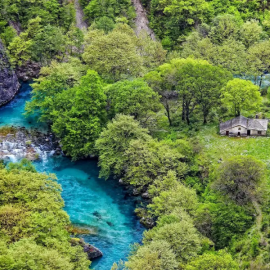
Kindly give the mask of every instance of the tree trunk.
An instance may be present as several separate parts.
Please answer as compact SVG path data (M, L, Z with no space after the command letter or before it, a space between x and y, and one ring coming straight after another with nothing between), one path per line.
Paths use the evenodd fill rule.
M204 115L204 119L203 124L207 124L207 117L208 116Z
M190 124L189 113L189 107L190 106L186 105L186 119L188 126Z
M184 101L182 104L182 121L185 121L186 119L185 110Z
M166 112L170 127L171 125L172 127L172 122L170 112L170 108L168 104L168 103L167 99L164 106L166 111Z
M261 75L259 86L261 90L261 88L263 79L263 75Z
M188 115L186 118L186 120L188 125L190 125L190 120Z

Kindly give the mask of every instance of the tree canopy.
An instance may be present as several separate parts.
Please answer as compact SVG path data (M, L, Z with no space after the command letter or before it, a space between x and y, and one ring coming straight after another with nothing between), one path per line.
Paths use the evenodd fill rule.
M227 160L222 164L220 166L218 170L218 178L214 185L215 188L224 195L226 195L237 203L241 205L253 201L260 200L263 192L262 186L265 182L265 168L263 163L257 160L251 156L237 156Z
M2 269L31 269L29 270L40 269L68 269L72 270L79 269L84 270L88 269L90 262L80 246L70 246L70 235L65 228L70 224L69 217L63 209L64 203L60 193L61 189L60 185L56 183L55 176L37 173L29 163L28 161L24 161L16 166L10 166L8 170L2 167L0 170L0 187L2 194L0 198L0 222L1 226L0 231L0 264Z
M228 106L231 111L231 112L235 114L235 116L239 116L244 110L253 112L257 110L261 104L262 103L262 99L260 94L259 87L254 85L252 82L240 79L235 79L230 81L229 81L226 86L222 92L222 101L224 104Z
M62 149L75 160L79 158L86 157L94 153L94 144L106 122L106 96L103 90L101 79L95 71L88 70L86 75L82 77L78 86L64 91L56 95L53 102L50 116L53 122L52 129L53 131L61 140Z

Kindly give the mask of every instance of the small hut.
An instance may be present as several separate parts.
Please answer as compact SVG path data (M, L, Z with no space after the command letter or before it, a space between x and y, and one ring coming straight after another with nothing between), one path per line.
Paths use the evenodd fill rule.
M225 122L220 123L220 133L221 135L232 136L244 136L242 137L251 136L266 136L267 132L268 124L268 119L253 119L247 118L243 116L239 116L237 117L232 119Z

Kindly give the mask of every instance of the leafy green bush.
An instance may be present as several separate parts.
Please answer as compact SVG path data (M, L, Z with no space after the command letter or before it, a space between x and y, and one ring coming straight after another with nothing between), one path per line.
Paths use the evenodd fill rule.
M132 21L136 16L135 12L130 0L92 0L86 6L86 1L83 2L84 7L85 5L84 12L86 17L89 22L92 23L97 20L100 20L102 17L107 16L105 17L112 19L114 23L115 22L117 17L126 17L128 20L130 24Z

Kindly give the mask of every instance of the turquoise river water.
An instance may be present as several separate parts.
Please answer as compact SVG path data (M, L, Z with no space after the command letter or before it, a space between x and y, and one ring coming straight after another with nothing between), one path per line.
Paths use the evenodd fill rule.
M63 189L62 196L65 202L65 209L69 215L72 223L92 230L94 234L82 236L86 242L91 243L102 251L104 256L94 261L91 266L91 269L100 270L110 270L113 263L121 259L125 260L130 250L130 245L141 240L143 229L135 215L134 211L136 204L136 199L129 196L115 180L110 180L106 181L98 178L99 170L96 161L91 160L76 162L71 162L70 159L63 157L55 157L48 155L44 155L40 161L35 163L37 170L41 172L51 173L55 173ZM23 84L16 98L8 104L0 108L0 126L8 125L23 126L29 129L34 128L44 129L45 127L37 123L34 118L27 119L23 116L25 104L30 98L31 87L27 84Z

